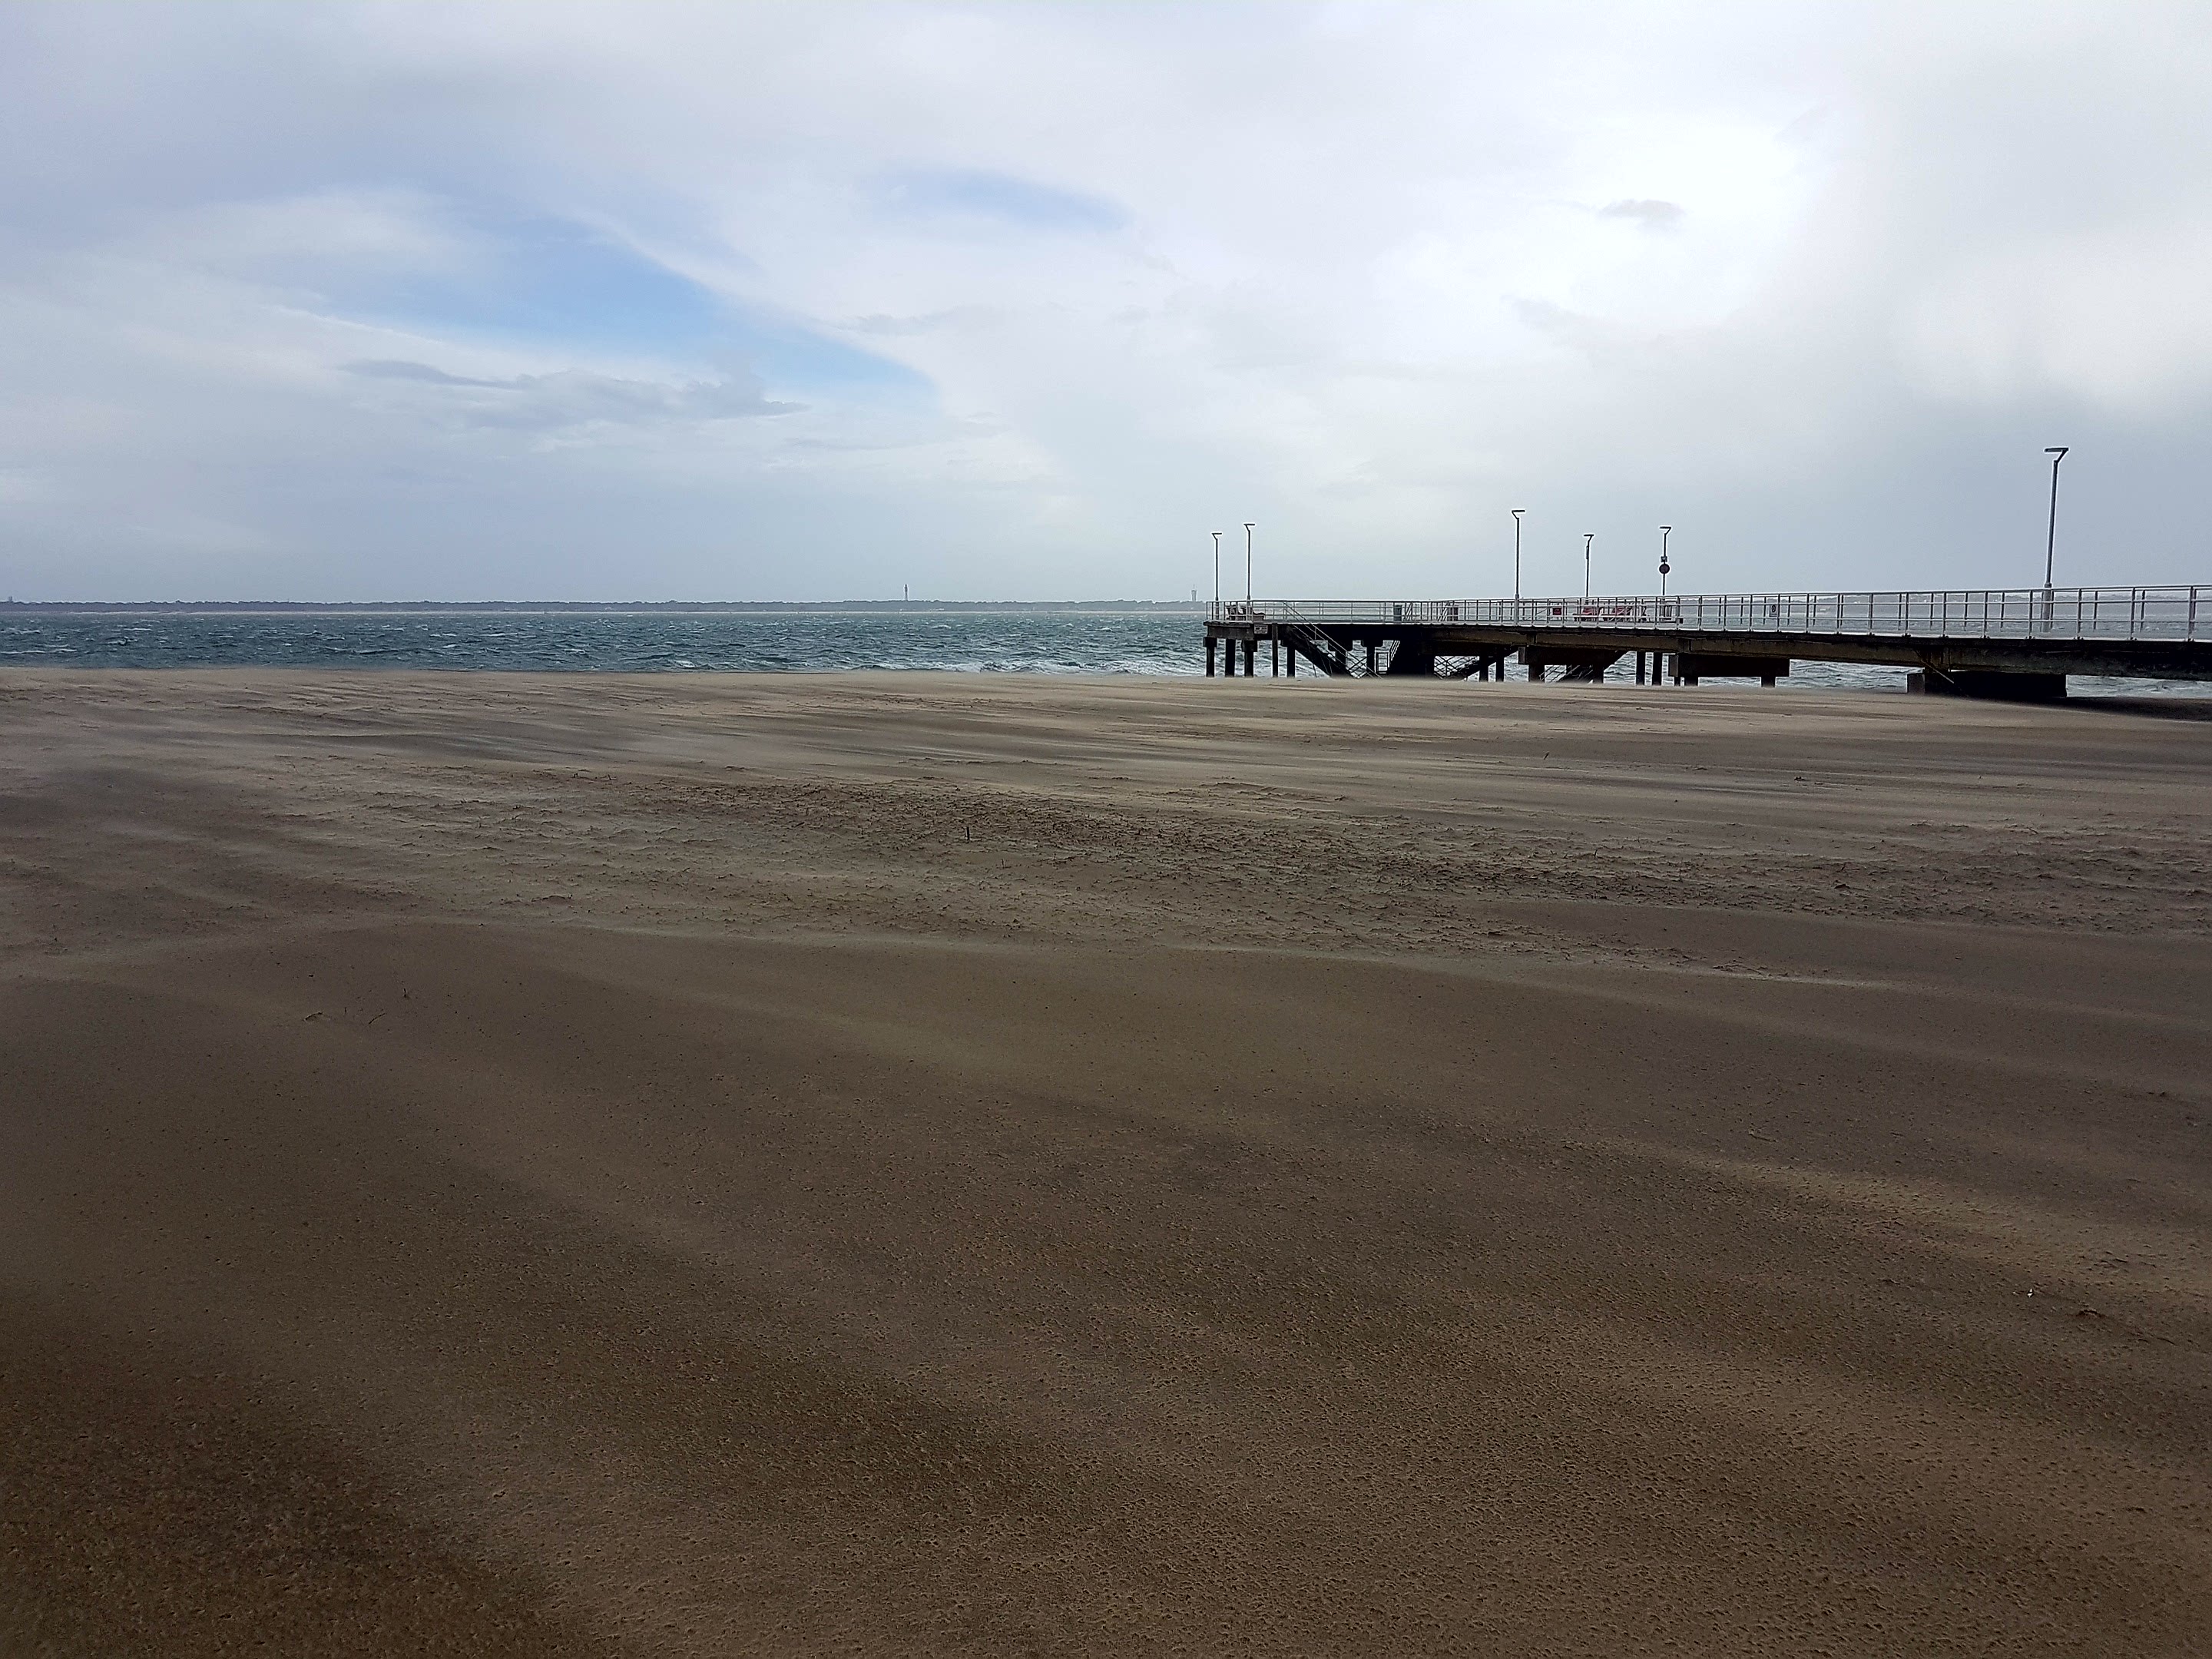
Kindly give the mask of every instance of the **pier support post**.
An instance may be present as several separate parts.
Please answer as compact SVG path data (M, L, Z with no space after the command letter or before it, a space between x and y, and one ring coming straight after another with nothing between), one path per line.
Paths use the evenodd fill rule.
M1281 650L1279 639L1271 633L1270 641L1271 678L1281 676L1280 655Z
M1542 664L1533 663L1528 666L1528 678L1531 683L1542 683L1546 678L1546 668Z
M1206 676L1211 678L1216 675L1216 641L1210 634L1206 640Z
M1376 644L1370 639L1365 644L1365 672L1368 677L1372 678L1376 674Z
M1646 653L1640 650L1636 653L1636 684L1640 686L1645 684L1646 662Z
M1250 638L1244 642L1244 672L1247 678L1255 677L1256 638Z

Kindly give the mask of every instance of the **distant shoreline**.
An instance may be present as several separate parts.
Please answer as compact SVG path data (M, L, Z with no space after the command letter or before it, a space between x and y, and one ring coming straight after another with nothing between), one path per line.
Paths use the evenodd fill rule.
M1087 601L959 601L940 600L568 602L550 601L370 601L351 602L277 601L25 601L0 599L0 615L442 615L481 614L538 615L643 615L965 614L1028 613L1204 615L1209 602L1121 599Z

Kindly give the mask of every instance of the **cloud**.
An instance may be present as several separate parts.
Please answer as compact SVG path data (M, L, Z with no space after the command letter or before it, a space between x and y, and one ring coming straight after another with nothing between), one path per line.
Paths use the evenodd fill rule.
M2212 436L2212 181L2193 159L2212 150L2212 16L2190 5L1791 3L1717 11L1360 6L854 4L841 7L144 8L125 33L96 8L0 9L0 465L37 487L0 490L0 526L18 590L58 594L854 594L919 586L952 595L1188 592L1216 523L1259 520L1261 585L1353 592L1485 592L1510 580L1510 507L1528 508L1528 578L1579 588L1581 533L1632 584L1659 522L1691 580L1719 587L2009 580L2041 546L2041 446L2066 441L2076 574L2124 580L2203 568L2201 456Z
M343 372L370 378L415 381L431 385L495 389L514 389L525 384L522 380L495 380L453 375L427 364L402 360L368 360L341 364Z
M2212 314L2203 298L2212 289L2212 219L2197 225L2157 222L2116 225L2084 234L2045 238L1942 264L1900 320L1900 344L1918 383L1939 398L1998 407L2052 395L2151 416L2202 403L2212 390Z
M1053 186L1011 174L972 169L908 169L893 173L878 183L874 196L884 212L901 219L957 225L988 224L995 228L1036 233L1106 234L1125 228L1130 216L1119 204L1090 193Z
M1670 231L1679 228L1686 217L1686 210L1677 204L1662 200L1625 198L1611 202L1598 211L1601 218L1629 220L1649 230Z
M671 384L623 379L574 370L497 380L454 375L427 364L404 360L364 360L340 365L343 372L359 377L499 395L466 398L447 404L453 416L466 423L486 427L547 430L602 423L634 426L783 415L799 411L803 404L769 400L749 378Z
M889 337L911 337L945 331L988 327L1000 319L1001 313L986 306L951 307L921 315L901 317L878 313L853 319L847 326L854 334Z
M358 286L398 275L459 276L481 265L484 251L436 198L419 190L333 187L283 197L215 201L157 212L118 243L140 257L260 282Z

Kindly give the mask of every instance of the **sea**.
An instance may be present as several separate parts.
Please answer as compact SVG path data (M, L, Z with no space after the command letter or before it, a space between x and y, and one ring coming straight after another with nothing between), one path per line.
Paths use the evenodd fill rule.
M1124 611L1045 608L778 611L476 610L314 611L74 610L0 606L0 665L127 669L246 667L612 672L923 671L997 674L1186 676L1203 673L1203 613L1179 607ZM1902 692L1904 670L1799 661L1784 684L1790 688ZM2075 695L2212 697L2212 684L2075 677Z

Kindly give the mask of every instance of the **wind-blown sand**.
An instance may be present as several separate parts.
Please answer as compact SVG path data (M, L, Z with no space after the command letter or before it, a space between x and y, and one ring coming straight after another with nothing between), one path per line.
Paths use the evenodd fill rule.
M2212 1638L2212 724L2114 712L1751 690L1006 679L9 673L0 699L0 1653L2205 1653Z

